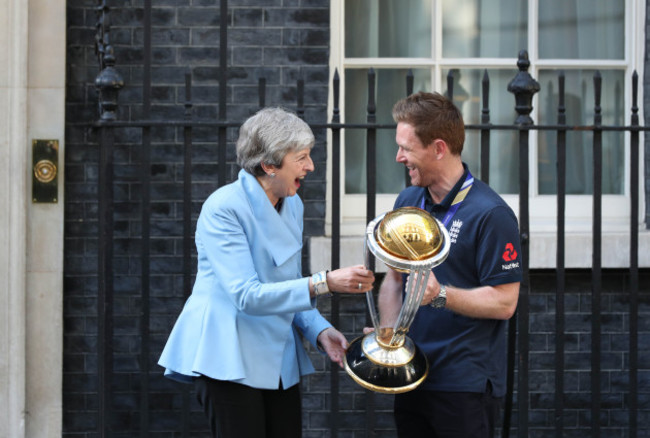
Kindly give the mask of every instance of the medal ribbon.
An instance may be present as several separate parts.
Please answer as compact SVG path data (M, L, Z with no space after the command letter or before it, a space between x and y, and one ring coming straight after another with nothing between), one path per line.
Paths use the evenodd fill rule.
M453 200L451 205L449 209L445 215L442 221L443 225L446 227L460 206L460 205L467 195L472 186L474 179L468 169L468 174L459 191ZM425 196L423 196L420 209L424 209L425 203Z

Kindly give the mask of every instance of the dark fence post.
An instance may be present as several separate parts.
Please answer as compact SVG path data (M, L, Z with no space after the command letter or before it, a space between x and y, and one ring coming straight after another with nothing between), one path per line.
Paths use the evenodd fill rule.
M566 283L565 274L565 230L566 190L566 130L558 129L557 134L557 242L556 265L556 295L555 318L555 367L555 426L556 436L561 437L563 433L564 387L564 357L565 336L564 332L565 322L565 315L564 296ZM559 89L558 118L558 125L566 126L565 89L565 73L561 71L558 78Z
M602 132L600 128L602 120L600 101L602 79L598 70L594 75L594 96L595 100L594 111L593 152L593 201L592 258L592 298L591 367L592 410L591 414L592 436L596 438L600 437L601 387L601 354L602 294L602 277L601 273L602 261L602 251L601 246L602 236Z
M261 109L265 107L266 103L266 78L261 76L258 80L258 103L259 109Z
M304 98L304 79L300 77L297 81L297 104L296 113L298 117L304 120L305 113Z
M629 340L629 433L630 438L637 438L638 380L638 305L639 283L638 241L639 227L639 131L633 128L630 132L630 195L631 199L630 218L630 276L629 329L630 333ZM638 96L638 75L635 70L632 77L632 104L631 126L636 129L639 125L639 119L637 102Z
M414 82L414 77L412 69L408 69L408 71L406 77L406 96L410 96L413 92Z
M103 126L99 128L100 144L98 171L98 250L97 343L98 413L97 432L100 437L110 436L111 420L111 383L113 371L113 268L113 232L114 228L113 211L113 161L114 131L109 127Z
M406 95L407 97L413 94L414 81L414 77L412 69L409 69L406 76ZM405 186L408 187L411 185L411 180L409 175L409 171L407 167L404 168L405 182Z
M529 275L529 131L528 127L534 123L530 115L532 108L532 100L535 93L539 91L540 87L527 71L530 65L527 52L523 49L519 54L517 65L519 70L515 77L508 85L508 91L515 95L515 108L518 114L514 124L519 125L519 148L520 152L519 173L520 188L519 197L519 213L522 260L522 279L520 290L518 309L510 322L509 331L509 344L514 347L515 338L517 331L514 326L518 329L518 381L517 394L519 423L518 428L518 435L522 438L528 438L528 399L529 307L530 282ZM509 418L504 418L504 425L505 437L508 433L505 426L509 426ZM505 414L509 415L507 408ZM513 396L509 393L508 398Z
M490 161L490 129L481 129L480 134L480 170L481 180L488 184L490 177L489 173ZM490 123L489 96L490 86L487 69L485 69L482 81L482 100L481 123L482 125L486 125Z
M452 70L449 70L449 71L446 78L447 80L447 96L449 100L453 102L454 88L454 83L453 79Z
M185 78L185 105L184 117L188 124L183 129L184 148L183 167L183 240L182 244L183 252L183 301L186 302L190 295L193 287L192 276L194 272L192 261L192 253L194 246L194 229L192 221L192 155L193 151L192 142L193 129L191 124L193 108L192 95L192 78L190 73L186 73ZM189 436L190 423L190 410L191 404L190 397L191 389L183 384L182 393L183 414L182 419L182 436L185 437Z
M151 286L150 277L151 213L151 127L144 127L142 131L141 172L142 189L141 208L141 291L142 297L141 301L140 334L141 338L140 393L140 437L146 438L150 431L150 405L149 400L150 394L149 375L150 349L150 298ZM152 51L151 28L151 0L145 0L143 16L144 26L144 40L143 81L142 86L143 98L142 117L147 121L151 116L151 68L152 62L151 55Z
M97 432L100 437L110 436L112 427L111 390L111 383L113 372L113 303L114 299L113 264L113 233L114 229L113 208L113 166L114 132L110 127L100 125L99 132L100 143L98 165L98 269L97 314L97 375L98 383ZM116 119L119 91L124 85L122 77L114 67L115 59L112 47L109 42L110 29L109 16L109 9L102 0L97 8L98 18L96 40L96 52L101 70L95 80L99 98L99 122L109 122Z
M374 126L376 122L375 83L376 75L374 69L371 68L368 73L368 92L367 115L367 122L369 126L367 129L367 158L366 167L367 171L366 204L366 223L370 222L374 219L376 212L376 128ZM373 392L366 390L366 433L368 437L374 437L376 420L375 409L375 395ZM375 267L374 258L370 257L368 269L374 271ZM370 326L369 314L367 311L366 318L367 325Z
M341 202L340 198L341 156L340 152L341 140L341 128L336 126L340 123L339 101L340 97L340 81L338 70L335 70L333 84L332 143L332 174L331 185L332 189L331 224L331 269L336 271L340 266L340 236ZM339 427L339 412L340 408L339 401L339 368L331 365L330 374L330 438L337 438ZM331 298L331 322L334 327L340 327L340 294L334 294Z
M366 214L366 224L374 219L376 208L376 132L376 128L372 127L376 122L375 84L376 76L374 69L370 68L368 72L368 91L367 114L367 124L370 125L367 129L367 137L366 146L367 150L366 175L366 181L367 185L366 190L366 205L367 209Z
M227 150L227 128L224 123L227 121L227 85L228 69L227 65L228 59L228 47L227 43L228 39L228 0L220 0L220 37L219 55L220 59L219 68L219 103L218 120L223 123L218 129L218 187L225 185L227 181L227 168L226 164Z

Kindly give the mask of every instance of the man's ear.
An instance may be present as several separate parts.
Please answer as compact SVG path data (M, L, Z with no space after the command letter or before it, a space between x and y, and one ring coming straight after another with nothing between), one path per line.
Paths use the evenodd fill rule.
M432 145L434 149L434 153L437 159L439 159L443 158L445 154L446 154L450 151L449 150L448 146L444 140L440 139L435 139L432 143Z

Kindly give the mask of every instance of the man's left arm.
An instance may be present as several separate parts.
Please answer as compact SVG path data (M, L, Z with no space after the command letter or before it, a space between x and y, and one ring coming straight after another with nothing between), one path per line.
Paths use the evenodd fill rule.
M446 294L446 301L445 308L458 314L474 318L498 319L507 320L515 313L518 301L520 282L514 282L492 286L484 286L468 289L459 288L445 284ZM422 305L429 305L440 294L441 286L433 273L430 274L426 291L422 301Z
M505 320L513 316L517 307L521 277L521 254L518 225L515 215L509 208L504 206L491 209L484 217L476 245L479 263L477 267L480 287L461 288L450 285L441 286L433 272L429 277L427 288L422 304L429 304L435 299L435 304L441 306L444 302L444 307L458 314L470 317ZM441 291L443 287L446 300L437 298Z

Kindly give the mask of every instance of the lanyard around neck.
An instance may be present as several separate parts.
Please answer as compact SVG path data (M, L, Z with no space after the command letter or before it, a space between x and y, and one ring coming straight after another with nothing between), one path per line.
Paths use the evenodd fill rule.
M446 227L460 206L460 205L467 195L472 186L474 179L468 169L467 175L460 189L453 200L450 207L444 217L442 221L443 225ZM424 210L425 202L425 195L423 195L420 208Z

